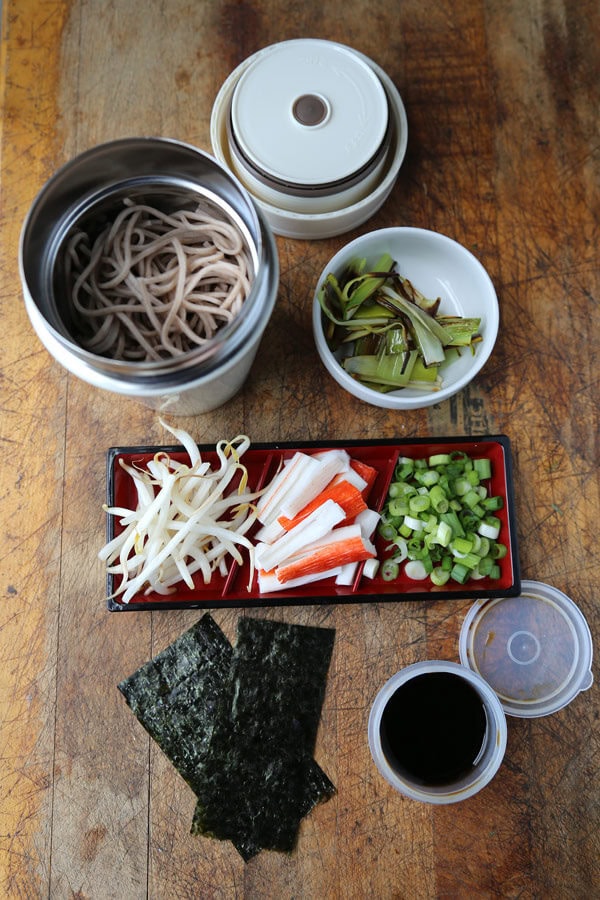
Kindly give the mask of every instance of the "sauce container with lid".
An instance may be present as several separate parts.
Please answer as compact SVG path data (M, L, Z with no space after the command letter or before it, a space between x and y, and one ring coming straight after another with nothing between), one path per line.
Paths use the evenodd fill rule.
M459 638L460 664L436 660L419 662L401 669L380 688L372 704L368 726L368 739L372 757L380 773L399 792L411 798L434 804L448 804L467 799L487 785L501 766L506 748L507 730L506 716L534 718L556 713L574 700L579 693L590 688L593 682L592 666L593 646L589 627L577 605L565 594L552 586L535 581L521 581L521 595L477 600L463 621ZM431 784L417 778L397 763L402 756L386 745L385 710L401 717L401 705L390 706L396 691L419 674L458 673L477 688L484 706L487 724L479 754L459 778L444 784ZM440 737L439 757L442 766L445 749L452 748L452 725L445 721L437 733ZM467 715L456 729L470 728ZM411 735L395 739L411 743Z
M211 117L211 143L216 157L233 171L250 192L275 233L295 238L322 238L337 235L361 224L383 204L394 184L407 149L407 123L403 102L388 75L366 56L342 44L318 39L296 39L266 47L243 62L226 80L216 98Z

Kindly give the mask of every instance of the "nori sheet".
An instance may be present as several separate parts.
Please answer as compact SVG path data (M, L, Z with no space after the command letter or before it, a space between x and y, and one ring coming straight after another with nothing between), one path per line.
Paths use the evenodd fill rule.
M250 858L253 846L289 852L294 847L300 821L316 803L331 796L336 788L313 760L314 750L335 634L334 629L316 628L242 617L238 624L238 637L232 660L228 688L224 693L203 766L204 788L194 816L192 831L232 840L245 858Z
M229 675L233 651L231 644L211 616L207 613L190 629L131 676L117 685L135 715L197 795L201 784L202 765L208 749L215 715L225 683Z
M187 632L118 686L131 709L198 797L191 832L231 841L245 861L265 848L290 852L294 847L300 822L315 804L332 796L336 788L313 759L313 755L335 632L331 629L311 628L248 618L238 620L238 642L234 649L208 612Z

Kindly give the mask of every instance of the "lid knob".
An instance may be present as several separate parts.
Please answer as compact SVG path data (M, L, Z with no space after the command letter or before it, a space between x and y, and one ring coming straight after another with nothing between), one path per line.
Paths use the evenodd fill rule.
M513 633L508 641L507 648L508 654L511 660L519 665L529 665L535 662L539 657L541 650L540 642L534 634L526 630L520 630Z
M301 39L277 44L255 56L239 77L232 92L230 111L231 140L236 158L255 177L276 189L283 185L286 195L292 190L303 191L335 186L334 192L347 189L349 181L362 180L382 161L386 153L390 112L387 93L379 76L365 59L349 48L327 41Z
M292 111L294 119L302 125L307 126L314 126L319 125L326 121L330 113L329 105L325 99L316 94L311 93L299 96L293 104Z

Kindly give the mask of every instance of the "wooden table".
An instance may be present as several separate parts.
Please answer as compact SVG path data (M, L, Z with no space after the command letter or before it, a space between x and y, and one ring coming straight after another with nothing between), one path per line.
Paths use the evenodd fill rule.
M458 659L457 639L468 601L292 607L246 613L337 629L316 757L337 785L337 795L303 820L297 848L291 856L266 851L245 865L231 846L188 835L194 796L132 716L115 685L197 620L197 611L113 615L105 608L103 568L96 555L104 539L105 451L111 445L162 444L168 439L154 412L76 381L49 356L34 335L22 303L16 255L21 224L35 193L62 163L95 143L130 134L170 136L209 150L209 116L218 88L237 63L261 47L290 37L313 36L342 41L373 58L396 83L408 110L410 147L392 196L372 220L350 235L314 242L277 238L282 275L277 306L248 382L235 400L210 414L177 422L203 443L246 431L254 442L506 433L513 442L522 576L554 584L578 602L597 641L600 627L598 543L598 298L600 294L599 211L600 10L596 1L440 0L436 3L347 0L343 3L244 2L4 0L2 31L2 136L1 269L2 603L0 607L0 895L12 898L374 897L589 898L600 896L599 713L596 686L552 717L510 720L506 760L492 784L464 804L436 808L403 798L384 783L371 761L365 732L370 705L380 685L398 668L424 658ZM443 232L472 249L490 272L499 296L502 323L494 354L474 383L453 400L419 411L395 414L353 401L323 371L312 343L310 305L317 274L343 242L364 230L393 225L421 226ZM240 611L215 612L215 618L232 639Z

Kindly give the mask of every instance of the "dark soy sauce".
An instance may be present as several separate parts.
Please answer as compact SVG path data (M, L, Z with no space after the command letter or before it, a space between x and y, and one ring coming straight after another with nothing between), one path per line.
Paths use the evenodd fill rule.
M472 685L457 674L442 672L432 672L418 675L401 685L390 698L383 712L380 727L382 749L390 765L400 774L423 785L437 786L450 785L470 772L483 747L487 726L486 712L480 696Z

